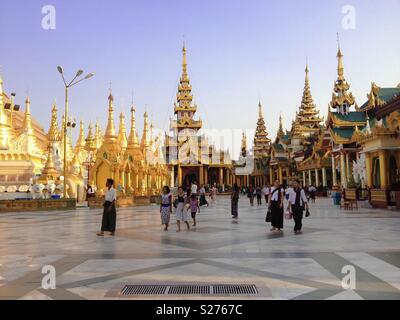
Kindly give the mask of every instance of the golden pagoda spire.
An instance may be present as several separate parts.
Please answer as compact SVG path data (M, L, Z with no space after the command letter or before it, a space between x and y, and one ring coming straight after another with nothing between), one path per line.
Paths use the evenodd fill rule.
M33 129L32 126L32 122L30 108L30 100L29 96L28 96L25 101L26 108L25 109L25 115L23 125L21 132L21 134L24 138L26 143L26 147L29 154L30 153L40 155L42 154L42 151L39 145Z
M91 151L95 151L97 148L96 144L95 143L95 139L93 135L93 126L91 122L90 121L88 128L88 132L87 136L85 140L85 150L89 152Z
M282 120L282 116L280 113L279 120L279 127L278 131L277 136L280 137L284 136L284 133Z
M259 113L256 130L254 140L254 147L253 145L255 159L256 158L262 158L268 153L270 145L271 140L268 137L268 133L267 133L263 114L261 101L260 100L258 105L259 111Z
M245 154L247 150L247 138L245 133L243 130L242 134L242 138L241 147L242 155L246 155Z
M338 77L334 84L334 90L331 101L329 105L330 108L335 109L340 113L345 114L349 113L351 105L356 105L355 100L351 92L349 92L350 86L346 80L344 76L343 55L340 47L339 38L338 40L338 50L337 54L338 64L337 73L338 71Z
M85 144L86 144L84 132L84 122L82 119L80 122L80 130L78 139L76 143L75 150L75 152L77 152L81 151L85 149Z
M103 140L99 123L97 122L96 121L95 130L95 137L94 139L97 150L102 145L103 141Z
M32 122L30 108L30 100L29 96L28 96L25 101L25 107L26 105L25 114L24 122L22 130L29 135L34 135L32 127Z
M118 139L119 141L123 150L125 150L127 147L127 141L126 132L125 121L125 117L123 113L121 111L120 116L120 121Z
M134 106L132 104L131 111L131 117L130 134L128 140L128 146L131 147L138 147L139 145L138 137L137 134L136 129L135 110Z
M51 123L48 134L48 137L51 142L56 142L61 140L61 134L59 130L58 123L57 113L58 111L56 105L56 103L53 103L52 110Z
M108 98L109 102L108 113L108 121L106 130L105 135L105 140L110 141L114 141L118 138L117 137L114 124L113 105L113 103L114 99L110 88L110 94Z
M185 42L183 42L182 55L182 79L188 79L187 68L187 60Z
M190 129L199 130L202 126L201 120L195 120L194 116L197 110L197 106L193 102L192 87L188 76L187 67L186 47L183 44L182 69L182 73L178 87L177 98L176 102L174 104L174 112L177 116L177 119L171 123L171 127L178 130L190 128Z
M337 34L338 48L337 56L338 62L338 69L337 67L338 75L338 79L340 80L344 80L344 72L343 59L343 55L341 51L340 44L339 33Z
M141 143L141 147L143 148L147 148L149 147L148 132L148 117L147 110L144 114L144 122L143 133Z
M301 103L299 108L299 112L296 112L296 118L294 123L292 127L292 135L295 136L310 135L308 134L316 133L319 128L322 119L319 115L319 111L317 109L313 99L310 87L309 70L308 59L307 59L305 71L305 78L303 91Z

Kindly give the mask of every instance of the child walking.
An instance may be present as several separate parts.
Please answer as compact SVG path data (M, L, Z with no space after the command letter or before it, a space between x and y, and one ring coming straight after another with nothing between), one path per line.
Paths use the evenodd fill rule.
M195 227L197 223L196 222L196 216L197 212L200 212L200 205L196 195L194 194L193 193L190 197L189 204L187 210L191 209L191 214L193 221L193 226Z

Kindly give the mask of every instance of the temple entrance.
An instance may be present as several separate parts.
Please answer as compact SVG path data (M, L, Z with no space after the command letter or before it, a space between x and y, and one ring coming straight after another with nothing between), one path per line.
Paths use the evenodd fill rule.
M192 183L195 182L199 183L199 179L198 168L196 167L192 168L182 168L182 178L183 176L182 183L182 187L185 189L191 186Z
M389 165L389 185L390 185L392 190L399 189L400 189L400 181L399 170L397 166L396 160L394 156L390 156Z
M375 158L373 164L373 184L375 188L380 188L381 184L380 169L380 162L379 158Z

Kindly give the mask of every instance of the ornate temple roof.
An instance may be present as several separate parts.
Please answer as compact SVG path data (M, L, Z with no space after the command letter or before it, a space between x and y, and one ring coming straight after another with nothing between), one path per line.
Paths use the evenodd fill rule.
M305 81L301 103L299 110L296 114L296 117L292 125L291 135L294 137L300 137L314 133L318 131L321 123L323 119L319 116L319 112L316 107L314 103L313 98L311 93L309 77L309 69L307 63L305 71Z
M267 155L269 151L270 145L271 140L268 138L268 134L266 129L265 122L262 110L262 105L260 101L259 104L259 112L256 130L255 134L253 147L254 157L257 158L263 157Z

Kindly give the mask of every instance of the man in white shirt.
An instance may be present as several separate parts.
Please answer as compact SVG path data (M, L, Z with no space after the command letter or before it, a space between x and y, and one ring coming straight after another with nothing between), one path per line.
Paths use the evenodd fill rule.
M262 190L262 194L263 194L266 201L267 206L268 204L268 199L270 192L270 191L269 187L265 185Z
M303 212L305 208L308 210L308 205L307 198L303 189L300 188L300 182L297 180L295 180L292 185L292 189L290 192L288 202L289 200L289 208L293 215L293 218L295 222L294 233L297 234L301 234Z
M198 189L196 182L193 182L191 186L191 194L197 195L197 187Z

